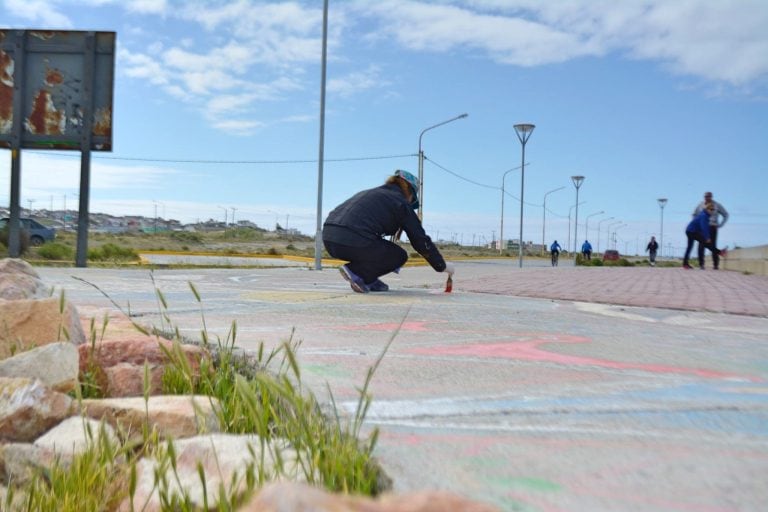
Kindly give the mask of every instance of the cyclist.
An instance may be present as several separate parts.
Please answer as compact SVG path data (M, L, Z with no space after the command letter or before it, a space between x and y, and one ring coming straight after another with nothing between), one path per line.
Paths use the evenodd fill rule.
M552 267L559 265L558 264L559 253L561 250L561 248L557 241L556 239L550 247Z

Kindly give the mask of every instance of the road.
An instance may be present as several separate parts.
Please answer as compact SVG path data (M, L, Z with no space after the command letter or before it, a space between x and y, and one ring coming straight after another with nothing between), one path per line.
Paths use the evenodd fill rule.
M317 272L306 268L155 270L151 276L168 303L168 314L185 336L197 337L204 321L209 333L224 337L236 320L238 345L253 350L262 342L271 347L291 337L303 341L298 353L303 379L322 398L327 384L340 408L352 410L365 376L389 340L393 340L371 383L373 402L365 427L382 429L376 455L395 482L395 490L446 489L510 510L543 511L598 510L623 511L646 510L696 511L765 510L768 489L768 278L735 273L676 269L548 267L518 269L516 259L477 262L458 262L453 294L443 294L444 276L424 267L408 268L384 279L391 287L390 293L355 295L334 268ZM71 276L77 276L98 286L142 322L162 326L150 272L142 270L66 269L38 268L44 282L64 289L83 315L99 316L115 308L98 290ZM203 314L190 289L191 281L201 294Z

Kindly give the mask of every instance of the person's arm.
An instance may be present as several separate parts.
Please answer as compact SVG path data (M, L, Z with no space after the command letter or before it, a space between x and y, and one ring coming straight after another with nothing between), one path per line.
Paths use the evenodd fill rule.
M446 271L447 265L442 255L424 230L418 217L412 209L408 208L403 226L403 229L406 233L412 246L421 256L425 258L435 271L440 272ZM448 273L452 273L452 266Z
M722 221L718 222L718 227L722 227L727 221L729 217L729 215L727 211L722 205L723 204L718 203L717 211L722 217Z

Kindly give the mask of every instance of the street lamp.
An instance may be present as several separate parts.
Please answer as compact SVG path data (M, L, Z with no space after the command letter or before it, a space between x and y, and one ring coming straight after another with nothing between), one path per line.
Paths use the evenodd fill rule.
M502 179L501 196L501 214L500 235L499 250L499 254L502 254L503 248L503 237L504 215L504 207L505 185L505 178L508 173L519 168L520 167L515 167L504 172Z
M659 255L660 259L663 258L663 236L664 218L663 211L664 213L664 208L668 201L668 198L658 198L657 201L660 207L661 211L660 237L659 246L661 250Z
M545 193L543 203L543 212L542 235L542 252L543 254L546 250L545 228L546 220L546 201L547 195L565 188L564 186L557 188Z
M524 197L524 184L525 146L535 127L535 125L528 123L523 123L514 125L515 130L522 147L521 174L520 212L519 246L519 267L522 268L523 260L523 219Z
M569 208L568 221L568 238L566 243L566 247L570 249L571 239L571 218L573 210L573 209L577 207L576 203ZM586 203L586 201L583 201L577 204L582 205Z
M617 247L617 239L616 234L619 229L629 226L625 223L621 223L613 229L613 246L615 250Z
M609 223L607 226L607 236L608 240L607 245L608 243L607 248L610 248L611 236L610 238L611 227L617 225L623 224L623 221L614 221L616 222Z
M586 224L585 229L586 235L585 237L588 241L589 236L588 231L589 218L593 216L598 215L604 214L604 211L600 211L587 216L586 220Z
M418 216L421 221L423 218L424 191L423 178L423 170L424 154L422 148L422 138L425 132L459 119L465 118L469 115L465 113L462 114L429 127L422 130L419 136L418 149L418 168L419 202Z
M608 217L610 218L603 219L598 222L598 237L597 248L597 252L600 253L600 227L601 223L606 221L615 219L615 217Z
M579 200L578 202L579 189L583 182L585 178L584 176L577 175L575 176L571 176L571 178L576 190L576 210L574 226L574 235L573 256L575 259L576 251L576 241L578 238L577 231L578 233L578 208Z

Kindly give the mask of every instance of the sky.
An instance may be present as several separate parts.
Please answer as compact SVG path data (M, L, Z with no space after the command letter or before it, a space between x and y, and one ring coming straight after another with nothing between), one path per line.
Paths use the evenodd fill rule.
M522 239L536 243L558 241L565 247L588 238L596 250L606 250L614 232L620 253L642 253L650 236L663 237L664 253L681 254L685 245L685 228L706 190L731 214L719 235L719 245L750 247L768 243L768 1L759 0L329 0L324 144L321 189L319 175L323 1L0 0L0 28L116 31L112 152L92 152L89 211L180 220L249 220L270 230L278 223L314 236L320 196L323 220L331 209L358 191L379 185L398 168L417 174L419 141L424 152L423 225L431 238L478 245L499 238L503 223L503 239L519 238L523 195ZM21 207L37 209L77 209L80 174L79 151L21 150ZM7 206L10 189L10 150L0 150L0 205ZM513 126L522 122L536 125L525 147L525 170L521 173L522 146ZM572 175L584 175L577 207ZM656 200L669 199L663 211Z

